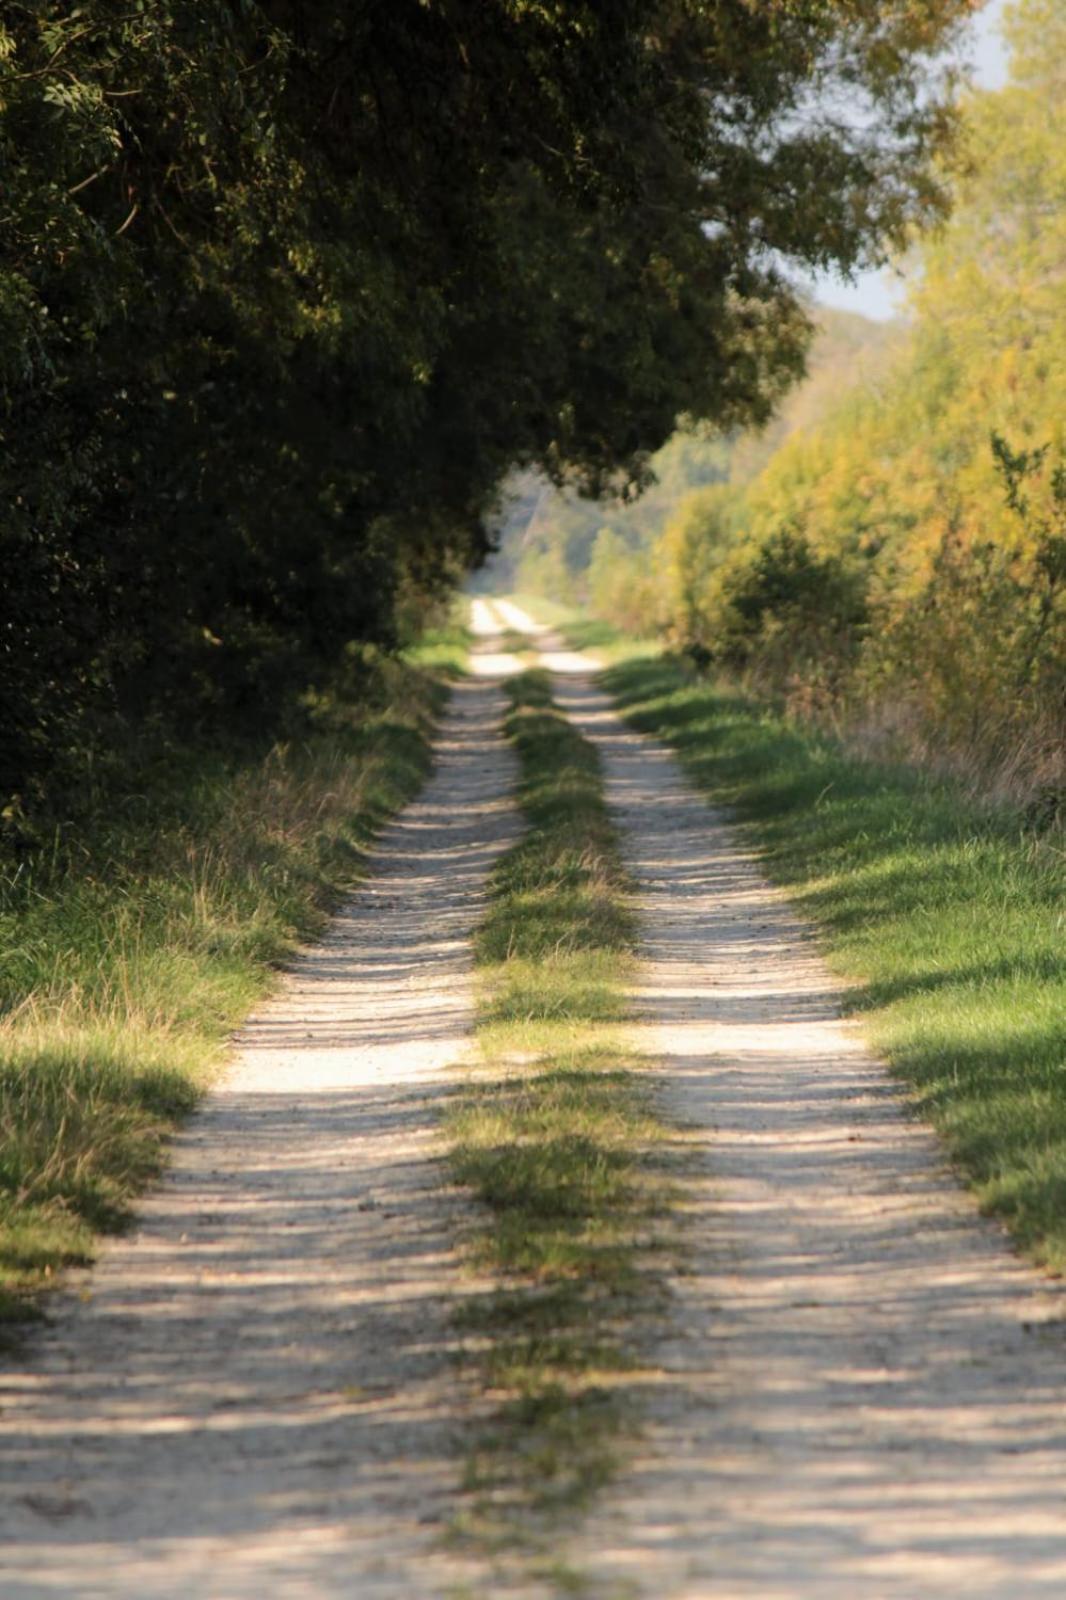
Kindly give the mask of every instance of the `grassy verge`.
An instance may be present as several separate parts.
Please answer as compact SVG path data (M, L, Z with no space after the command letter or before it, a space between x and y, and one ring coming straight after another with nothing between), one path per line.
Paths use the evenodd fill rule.
M1066 855L1062 834L1033 834L1016 814L983 810L954 785L908 769L867 763L726 689L697 680L669 659L635 659L612 668L605 683L633 724L671 743L699 788L734 811L761 849L767 870L822 930L830 963L845 980L847 1005L862 1016L869 1037L908 1085L987 1211L1003 1219L1033 1258L1057 1273L1066 1270Z
M166 1137L199 1095L224 1055L228 1034L271 985L274 971L299 941L316 933L339 894L359 877L365 847L386 816L418 789L428 768L430 730L446 694L443 671L461 661L462 641L455 635L436 640L418 660L382 663L375 704L358 710L320 707L318 729L301 744L275 748L258 764L199 766L179 782L172 777L7 872L0 881L0 1230L0 1320L12 1322L34 1315L38 1292L64 1265L91 1260L95 1232L121 1226L133 1197L160 1165Z
M597 754L553 706L545 674L528 671L509 685L513 703L507 729L521 761L520 799L531 827L521 843L502 859L493 877L491 908L476 943L483 984L479 1031L485 1061L450 1123L455 1175L486 1204L486 1222L475 1242L476 1263L499 1284L467 1318L483 1361L485 1385L498 1403L494 1420L471 1458L469 1480L477 1505L471 1524L481 1536L525 1536L562 1509L577 1510L610 1475L630 1417L622 1392L632 1380L631 1317L652 1290L647 1247L662 1188L648 1156L660 1136L635 1063L620 1037L635 934L627 881L604 803Z

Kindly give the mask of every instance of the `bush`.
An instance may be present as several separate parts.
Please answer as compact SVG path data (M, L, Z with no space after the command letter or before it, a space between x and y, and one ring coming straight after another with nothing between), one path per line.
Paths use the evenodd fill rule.
M857 686L867 704L894 707L912 753L983 772L986 782L1034 795L1062 783L1066 730L1066 633L1056 571L1042 560L1042 550L1020 553L986 541L967 545L955 531L946 533L937 549L926 582L916 595L888 600L880 607Z
M797 687L801 681L821 698L838 695L865 635L869 615L864 571L832 555L819 555L800 531L785 528L770 535L761 546L745 550L723 568L715 581L708 613L710 647L714 660L734 670L749 671L769 688L782 691Z

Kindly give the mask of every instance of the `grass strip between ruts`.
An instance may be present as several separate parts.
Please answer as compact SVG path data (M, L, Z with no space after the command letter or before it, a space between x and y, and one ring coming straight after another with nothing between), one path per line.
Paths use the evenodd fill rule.
M472 1509L465 1527L482 1539L521 1542L552 1526L560 1511L577 1511L610 1476L634 1415L626 1394L638 1382L631 1336L633 1315L656 1293L651 1254L664 1185L653 1153L663 1131L652 1113L639 1065L622 1036L636 933L627 877L604 801L598 756L551 701L548 675L531 670L507 684L513 706L505 726L521 763L519 796L530 830L497 864L490 886L490 909L475 941L481 980L479 1036L483 1059L448 1124L453 1172L487 1207L472 1247L476 1264L498 1284L494 1292L477 1296L462 1318L488 1392L499 1404L470 1456L468 1479Z
M455 632L432 639L408 661L381 660L372 701L361 705L323 703L307 740L275 748L257 762L202 764L84 827L52 854L26 860L0 877L0 1320L14 1323L37 1314L38 1296L62 1267L92 1259L95 1233L121 1226L136 1195L161 1166L167 1136L199 1097L224 1056L230 1033L275 981L275 969L301 941L318 933L329 910L362 874L365 849L384 820L419 789L429 768L431 732L446 695L445 679L465 658L465 638Z
M603 683L634 727L668 741L707 798L729 806L758 848L767 871L821 930L829 962L844 980L843 1003L862 1019L868 1038L912 1090L917 1108L931 1120L985 1210L1001 1218L1036 1261L1059 1273L1066 1271L1066 854L1061 829L1040 833L1019 814L977 803L955 782L907 767L870 762L722 684L701 680L673 659L642 656L613 666Z

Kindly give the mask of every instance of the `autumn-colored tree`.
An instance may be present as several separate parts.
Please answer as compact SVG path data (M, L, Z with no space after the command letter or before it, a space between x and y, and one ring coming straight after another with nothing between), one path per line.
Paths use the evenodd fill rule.
M686 527L687 571L704 574L673 597L678 630L700 639L807 703L811 682L832 686L839 711L888 730L911 750L1011 775L1032 787L1061 784L1066 746L1066 549L1064 545L1066 337L1066 15L1052 0L1023 0L1006 15L1013 74L1003 91L970 93L964 108L965 169L953 182L953 210L948 223L916 240L910 327L896 359L863 384L849 388L826 418L792 432L754 479L731 492L728 515L700 519L698 500L681 509L660 550L664 567L674 558L678 527ZM796 536L825 569L827 605L803 624L794 598L760 606L758 627L739 627L745 595L763 592L758 576L783 540ZM859 640L854 627L826 625L839 584L861 595L869 620Z

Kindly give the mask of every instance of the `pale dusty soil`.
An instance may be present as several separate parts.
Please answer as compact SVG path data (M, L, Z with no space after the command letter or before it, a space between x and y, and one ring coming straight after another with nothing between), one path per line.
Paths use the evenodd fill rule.
M673 1316L648 1340L647 1433L635 1463L587 1526L570 1559L616 1593L668 1600L930 1600L935 1597L1001 1600L1066 1597L1066 1295L1016 1258L999 1228L981 1219L946 1167L934 1137L909 1115L906 1099L840 1014L834 985L804 926L766 882L728 824L692 792L669 752L624 727L588 675L588 662L557 648L539 632L557 698L601 752L612 806L639 889L644 936L638 1041L653 1063L661 1108L685 1127L694 1158L683 1186L687 1270L673 1281ZM515 607L502 606L507 626L534 627Z
M112 1243L79 1295L77 1285L0 1395L0 1595L5 1600L336 1600L414 1600L505 1591L441 1547L439 1532L455 1504L463 1437L475 1407L455 1366L449 1310L477 1286L461 1274L455 1248L467 1208L447 1187L434 1132L442 1099L455 1087L472 1017L468 946L490 864L516 833L510 758L495 730L503 703L491 681L458 690L430 787L383 836L371 879L247 1029L231 1074L177 1143L173 1166L130 1237ZM595 1594L665 1600L1023 1600L1066 1596L1066 1345L1063 1295L1014 1258L999 1231L978 1218L900 1094L845 1021L809 933L765 882L727 824L689 790L668 752L626 730L588 676L589 662L540 640L560 700L599 749L641 897L645 939L637 1034L687 1160L682 1192L687 1269L673 1280L672 1313L648 1333L643 1395L649 1425L634 1462L566 1554L599 1582ZM518 665L483 648L479 666L491 679ZM522 613L501 605L504 624L531 627Z
M517 834L511 757L498 732L503 698L492 681L457 688L427 790L380 839L370 879L244 1032L231 1072L177 1141L171 1171L141 1210L136 1232L107 1246L96 1269L53 1308L54 1324L2 1382L0 1425L0 1595L6 1600L51 1596L72 1600L304 1600L418 1600L447 1594L466 1569L440 1547L440 1527L454 1511L462 1432L472 1404L456 1369L449 1311L473 1286L461 1274L455 1242L464 1207L439 1164L437 1113L456 1082L472 1016L469 942L492 860ZM482 652L480 667L491 679L519 664Z

